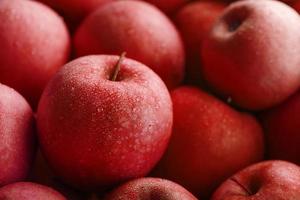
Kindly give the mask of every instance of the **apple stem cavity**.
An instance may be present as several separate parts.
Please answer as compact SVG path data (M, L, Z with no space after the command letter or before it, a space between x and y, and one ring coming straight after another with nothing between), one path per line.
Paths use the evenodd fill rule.
M98 194L92 193L89 198L88 200L99 200L98 196L96 195Z
M229 25L228 30L231 32L233 32L237 30L242 23L243 22L239 20L236 20L232 21Z
M253 195L251 191L249 191L247 187L246 187L237 180L234 178L230 178L230 180L234 182L242 188L247 194L249 196Z
M116 81L118 74L120 70L121 64L126 55L126 52L123 52L120 56L119 60L118 61L115 66L113 74L110 80L112 81Z

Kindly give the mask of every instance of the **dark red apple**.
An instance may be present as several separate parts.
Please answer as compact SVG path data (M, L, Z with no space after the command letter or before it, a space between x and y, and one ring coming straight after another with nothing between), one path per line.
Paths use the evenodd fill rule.
M269 108L282 102L295 92L300 87L300 44L300 17L293 9L281 2L273 0L266 0L262 1L252 0L244 0L231 4L224 12L220 18L216 23L204 44L202 50L203 65L202 72L207 81L215 91L223 96L231 98L234 103L243 108L254 110L259 110Z
M154 171L153 175L168 179L177 182L196 195L206 199L220 183L237 171L251 164L259 161L263 159L264 147L263 133L261 128L255 118L246 113L240 113L214 97L207 94L197 88L189 87L181 87L172 91L171 95L173 102L174 119L173 130L169 145L166 152Z
M294 1L296 2L292 4L292 6L299 14L300 12L300 1L298 0L296 1Z
M221 185L214 194L211 200L296 200L300 199L300 168L296 165L288 162L280 161L267 161L247 167L230 178Z
M74 200L87 200L88 195L67 185L62 183L49 167L47 162L45 160L40 150L38 150L29 176L29 180L32 182L44 185L52 188L64 195L67 199Z
M0 199L3 200L67 200L66 198L56 191L51 188L42 185L29 182L18 182L16 183L10 184L0 188Z
M37 120L41 149L50 166L64 181L80 189L93 190L100 190L108 186L130 179L146 175L160 159L167 145L171 133L172 119L172 105L169 93L163 82L154 72L144 65L131 59L121 59L117 56L100 55L83 57L73 61L63 67L49 83L44 92L38 107ZM116 74L116 67L120 66L120 71Z
M123 184L114 190L108 195L103 200L198 200L191 193L181 186L171 181L157 178L151 178L142 178L133 180Z
M5 185L11 183L24 180L28 174L33 160L35 147L34 124L34 117L31 109L29 105L23 97L13 89L1 84L0 85L0 187Z
M186 55L187 59L186 70L186 76L185 78L188 83L197 84L203 85L202 76L200 72L200 56L199 54L203 41L209 32L212 26L216 20L221 14L224 9L226 4L215 1L197 1L188 4L179 10L175 18L175 22L182 36L185 46Z
M294 95L285 102L280 105L269 110L261 114L261 116L265 130L266 136L267 148L268 156L273 159L277 159L286 160L293 162L300 165L300 91Z
M179 8L183 6L191 0L143 0L150 3L156 6L160 9L167 14L171 14L170 15L177 11Z
M28 0L1 0L0 3L0 64L0 82L14 88L24 96L34 108L36 107L42 92L46 84L59 67L61 67L68 59L70 44L70 40L67 29L63 21L54 11L40 3Z
M184 61L185 59L183 45L178 33L171 21L161 12L156 8L148 3L140 1L130 0L116 1L103 6L98 9L86 18L77 31L74 38L74 45L77 56L93 54L120 54L125 50L128 56L143 63L154 70L165 82L169 89L176 87L182 81L184 74Z

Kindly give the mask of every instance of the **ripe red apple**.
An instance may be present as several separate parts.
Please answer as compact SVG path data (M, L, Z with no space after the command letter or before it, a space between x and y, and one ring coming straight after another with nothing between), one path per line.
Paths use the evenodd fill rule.
M300 168L296 165L288 162L280 161L266 161L248 167L239 172L230 178L222 184L214 194L211 200L278 200L296 200L300 199Z
M180 87L171 92L173 103L174 120L173 127L173 132L166 152L153 173L153 175L165 178L177 182L196 195L202 198L208 198L211 193L220 183L237 171L255 162L262 160L264 149L263 133L260 126L253 116L236 111L216 98L205 93L197 88L189 87Z
M300 85L300 44L300 17L293 9L281 2L273 0L266 0L262 1L252 0L244 0L231 4L224 12L213 28L207 39L204 43L202 50L203 65L202 72L205 78L215 91L223 96L231 98L234 103L243 108L254 110L258 110L265 109L280 103L286 99L298 89Z
M161 10L167 14L171 14L170 15L176 12L179 8L183 6L191 0L144 0L156 6Z
M48 187L42 185L29 182L18 182L16 183L10 184L0 188L0 199L3 200L68 200L56 191Z
M267 149L268 156L273 159L277 159L286 160L293 162L300 165L300 103L300 91L294 95L285 102L280 105L269 110L263 113L261 116L265 130L266 135Z
M108 186L130 179L146 175L160 159L167 145L171 133L172 119L172 106L170 96L166 87L159 77L145 65L130 59L123 59L116 56L101 55L83 57L71 62L63 67L48 84L41 98L38 109L37 120L41 149L50 166L64 181L80 189L93 190L100 190ZM115 73L118 66L120 71Z
M75 53L79 56L93 54L120 54L125 50L128 56L143 63L154 70L165 82L169 89L176 87L182 81L184 74L184 51L182 42L176 29L169 19L161 12L156 8L148 3L140 1L130 0L116 1L103 6L98 9L86 18L77 31L74 38Z
M0 0L0 42L1 46L0 51L0 82L14 88L24 96L35 109L41 94L47 82L56 71L60 67L68 60L70 39L65 25L63 21L54 11L38 2L27 0Z
M179 10L175 17L175 22L182 36L185 45L186 57L187 55L186 76L185 78L188 83L203 85L202 76L200 70L200 56L199 54L203 41L209 32L212 26L224 9L226 4L216 1L199 1L197 2L193 2L188 4Z
M23 97L13 89L1 84L0 85L0 187L13 182L20 181L24 180L29 172L34 155L35 145L35 139L33 127L34 119L32 111L29 105Z
M181 186L171 181L157 178L141 178L139 179L132 180L120 186L114 190L108 195L103 199L106 200L162 200L198 200L191 193Z
M78 25L85 17L100 6L113 1L115 0L39 0L39 1L48 5L56 10L62 15L65 17L68 22L74 24L74 26Z

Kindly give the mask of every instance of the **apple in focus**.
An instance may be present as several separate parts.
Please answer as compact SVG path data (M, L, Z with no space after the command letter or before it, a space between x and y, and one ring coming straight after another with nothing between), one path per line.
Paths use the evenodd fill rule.
M65 65L52 79L48 84L42 96L38 109L37 116L38 134L42 152L49 165L63 181L82 190L101 190L127 180L144 176L149 172L160 159L166 148L170 137L173 118L171 97L163 81L148 67L131 59L124 58L122 53L122 57L108 55L88 56L77 59Z

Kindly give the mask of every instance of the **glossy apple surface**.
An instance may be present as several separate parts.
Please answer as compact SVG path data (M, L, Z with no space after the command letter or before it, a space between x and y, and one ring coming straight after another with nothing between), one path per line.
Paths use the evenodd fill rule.
M13 182L20 181L24 180L28 174L33 160L35 147L34 124L34 118L33 113L28 103L21 95L11 88L7 86L0 84L0 187Z
M169 93L164 83L154 72L144 65L131 59L124 59L120 65L120 70L115 81L112 80L115 68L120 61L118 56L99 55L83 57L69 63L62 68L49 83L44 92L38 107L37 120L41 149L50 166L64 181L80 189L93 190L100 190L108 186L130 179L146 175L153 167L161 157L166 147L170 137L172 122L172 105Z
M196 88L184 86L176 89L171 92L172 102L173 100L174 121L173 130L169 145L166 152L154 171L154 175L174 181L178 183L201 198L208 198L215 188L227 178L239 170L251 164L259 161L263 159L264 147L263 133L261 128L255 118L246 113L240 113L214 97Z
M40 3L28 0L0 0L0 42L1 46L0 51L0 82L9 86L15 89L22 94L35 109L38 103L41 94L46 84L59 67L60 67L67 61L69 53L70 40L68 32L62 18L57 15L54 11Z
M236 2L227 7L219 20L217 21L207 39L202 47L202 54L203 62L202 73L209 84L217 93L226 98L230 97L234 103L240 107L251 110L262 110L276 105L282 102L295 92L300 87L300 57L299 53L300 49L300 18L297 12L290 7L281 2L273 0L255 1L257 0L245 0Z
M171 181L157 178L153 178L147 177L149 178L142 178L133 180L123 184L114 190L108 195L103 199L106 200L150 200L148 199L155 200L198 200L191 193L181 186Z
M123 1L118 1L102 6L87 17L77 30L74 39L74 44L76 55L80 56L92 54L115 54L119 55L125 51L128 57L142 62L156 72L164 81L170 90L180 84L184 76L184 64L185 58L183 46L181 39L176 29L170 20L160 11L155 7L148 3L140 1L128 0Z
M280 161L266 161L248 167L242 170L230 178L222 184L214 194L211 200L270 200L295 200L300 199L300 168L296 165L288 162Z

